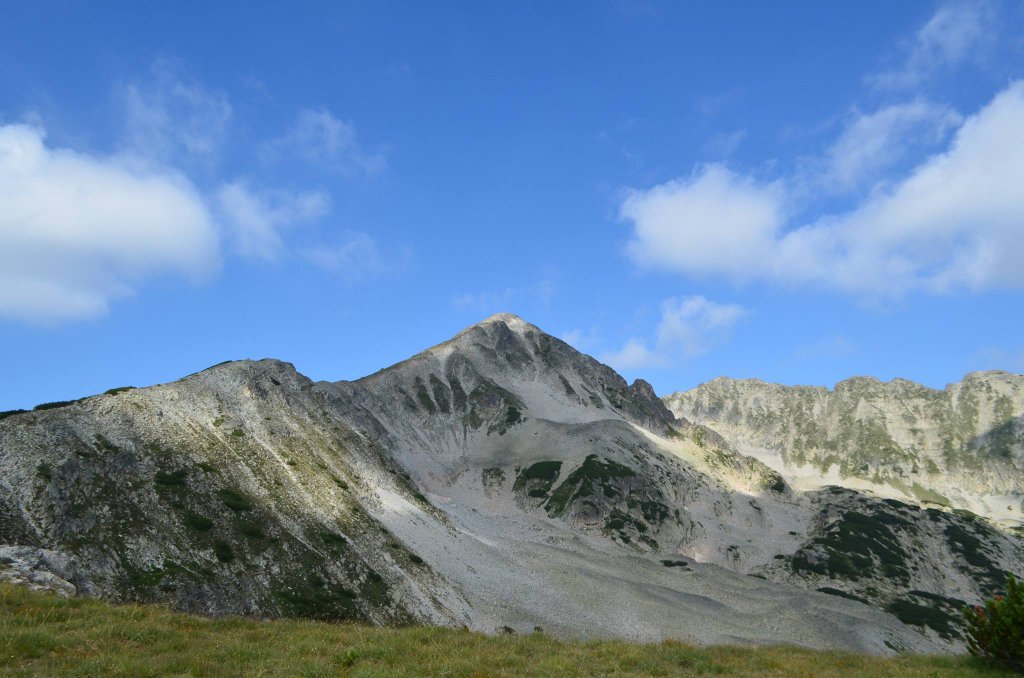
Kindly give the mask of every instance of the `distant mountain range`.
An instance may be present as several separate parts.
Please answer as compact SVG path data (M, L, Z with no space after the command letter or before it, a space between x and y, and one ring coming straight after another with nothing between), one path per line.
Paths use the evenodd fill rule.
M515 316L498 314L395 366L353 382L312 382L281 361L230 361L166 385L109 392L66 405L4 416L0 430L0 579L113 600L159 601L202 614L244 614L464 626L485 631L546 632L572 637L673 638L706 643L788 643L880 653L960 649L959 608L999 591L1007 573L1022 573L1024 376L979 372L940 392L904 381L847 380L831 390L720 379L661 400L645 381L628 384L613 370Z
M842 381L832 390L819 387L789 387L752 380L716 379L689 391L665 397L666 405L679 417L709 426L727 438L739 452L756 457L804 489L838 484L927 505L972 511L1009 527L1024 526L1024 376L994 371L974 373L940 391L899 378L887 383L863 376Z

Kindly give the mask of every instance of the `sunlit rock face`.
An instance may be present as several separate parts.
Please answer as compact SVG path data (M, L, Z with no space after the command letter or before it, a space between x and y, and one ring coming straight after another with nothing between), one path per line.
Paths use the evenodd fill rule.
M975 372L939 391L902 379L886 382L860 377L838 383L833 390L816 387L789 387L752 380L717 379L693 389L665 397L666 405L678 416L707 425L723 435L739 451L757 457L799 487L811 488L834 484L863 489L902 500L948 508L965 509L1010 527L1022 525L1024 514L1024 376L1001 372Z

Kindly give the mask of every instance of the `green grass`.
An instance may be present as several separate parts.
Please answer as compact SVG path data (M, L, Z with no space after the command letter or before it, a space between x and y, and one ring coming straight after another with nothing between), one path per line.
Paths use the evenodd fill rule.
M969 657L907 656L889 659L842 653L813 651L783 646L755 648L729 646L698 648L676 642L639 644L617 641L563 642L540 633L490 636L458 630L427 627L387 628L299 620L261 621L237 618L208 619L169 611L158 606L114 605L88 599L70 600L0 584L0 676L141 676L312 676L397 677L408 676L615 676L740 676L958 678L1009 675L983 669Z

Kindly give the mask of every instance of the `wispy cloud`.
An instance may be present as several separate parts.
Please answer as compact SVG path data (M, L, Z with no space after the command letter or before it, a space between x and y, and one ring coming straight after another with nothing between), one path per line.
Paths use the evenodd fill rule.
M126 151L165 161L177 158L188 157L212 161L221 148L234 111L228 97L223 91L213 90L188 75L180 62L165 57L154 61L148 78L124 85L118 92L124 115L124 133L122 148Z
M307 261L340 277L350 285L371 277L399 273L407 269L412 259L412 252L407 248L389 248L386 253L369 234L357 232L348 232L338 242L331 244L323 243L302 248L300 252Z
M506 287L501 289L459 293L450 300L453 307L460 310L470 310L482 313L490 313L510 310L511 306L523 303L535 303L544 306L549 305L552 299L557 293L557 272L549 269L542 274L533 284Z
M286 191L256 192L243 180L221 185L216 194L216 201L223 220L230 230L237 250L243 257L271 262L279 259L284 249L284 232L296 225L314 221L326 215L330 208L330 197L321 192L290 192Z
M580 328L573 328L562 332L559 336L562 340L569 344L578 350L585 353L591 353L596 351L602 342L600 334L596 327L592 327L588 329Z
M992 34L995 15L992 4L983 0L955 0L941 6L904 46L901 63L896 67L868 76L867 81L877 88L890 90L915 88L945 70L969 59L974 51L983 47Z
M746 130L737 130L729 133L721 133L713 135L704 145L704 151L706 155L711 158L726 159L735 153L746 136Z
M877 180L883 172L915 150L931 147L945 140L951 130L963 123L962 116L947 106L920 100L885 106L871 113L853 112L839 137L826 152L822 163L817 163L814 185L832 192L842 192L860 188Z
M371 175L381 171L387 166L384 153L364 151L357 137L356 130L352 123L339 119L326 109L305 109L300 112L291 126L283 135L265 143L260 152L264 159L272 162L287 159L297 159L326 170L348 175Z
M620 350L601 354L600 360L619 371L656 368L666 367L670 365L665 356L654 350L648 348L646 340L639 338L629 338Z
M657 332L658 346L660 350L676 352L686 358L692 358L708 352L712 346L722 340L736 323L747 313L744 308L734 304L720 304L698 295L680 299L672 298L661 303L661 319Z
M19 320L48 323L94 317L105 312L113 299L133 294L140 284L159 275L173 275L197 282L217 270L220 261L217 228L204 200L188 179L168 167L149 164L144 169L121 158L86 154L47 146L42 128L23 125L0 125L0 257L0 315Z
M674 365L678 360L688 360L707 353L715 346L727 340L732 327L748 313L739 305L717 303L699 295L681 298L672 298L662 301L660 319L656 329L654 345L650 347L646 339L639 337L628 338L620 350L603 354L600 359L619 370L667 367Z

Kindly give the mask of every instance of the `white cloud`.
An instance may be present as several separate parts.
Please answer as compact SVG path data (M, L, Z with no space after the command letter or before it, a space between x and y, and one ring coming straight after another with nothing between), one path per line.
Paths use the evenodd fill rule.
M274 161L286 158L297 158L315 166L349 175L377 173L385 168L386 162L382 154L365 152L357 140L355 127L351 123L338 119L327 109L306 109L299 112L295 121L284 135L265 144L261 150L264 159Z
M43 130L25 125L0 125L0 260L0 316L43 323L93 317L106 311L112 299L132 294L137 285L154 276L169 274L199 281L219 266L218 240L215 225L199 194L185 177L165 169L137 167L117 158L100 157L45 146Z
M153 63L150 80L128 84L122 88L120 95L125 117L125 130L124 147L128 151L163 160L181 156L189 156L209 160L216 156L220 149L233 113L231 105L225 93L208 89L200 82L187 76L178 63L168 59L159 59Z
M957 289L1015 288L1024 286L1024 187L1024 80L1013 83L958 128L946 152L932 156L899 181L868 195L853 211L825 216L803 226L787 224L783 216L794 208L779 183L766 183L736 174L717 164L702 168L693 177L630 193L621 207L621 217L633 223L634 232L627 251L638 264L696 275L718 275L738 281L762 279L785 283L826 286L865 296L890 297L917 290L939 293Z
M280 191L267 194L254 192L243 180L221 186L217 193L217 203L226 223L231 229L238 252L244 257L276 262L284 250L282 232L298 224L319 219L329 211L330 201L328 195L318 192L293 193Z
M820 172L816 184L832 192L841 192L857 188L866 182L876 179L881 171L886 169L917 147L927 147L941 142L950 130L962 123L962 117L949 107L920 100L908 103L887 106L869 114L855 113L837 140L826 152L824 172Z
M905 59L897 68L869 76L868 81L875 86L882 89L912 88L921 84L945 68L957 65L970 57L973 51L984 45L985 38L993 33L994 13L990 3L982 1L955 0L940 7L906 46Z
M755 276L764 265L764 254L772 245L783 222L783 197L781 184L764 184L732 172L722 165L712 164L701 168L691 177L668 182L644 191L632 191L621 206L621 217L634 223L634 237L627 247L629 255L640 265L684 270L689 273L718 273L724 260L729 262L733 273L740 277Z
M655 333L656 339L655 348L649 348L645 339L634 337L628 339L621 350L602 355L601 360L619 370L665 367L671 366L678 357L687 360L709 352L713 346L726 340L731 329L746 314L746 310L736 304L721 304L698 295L681 298L668 298L661 303L661 317Z

